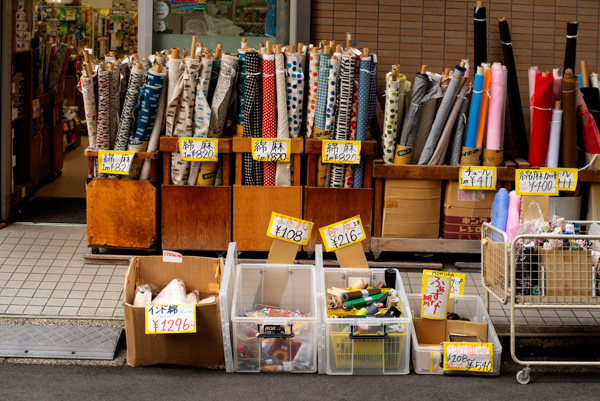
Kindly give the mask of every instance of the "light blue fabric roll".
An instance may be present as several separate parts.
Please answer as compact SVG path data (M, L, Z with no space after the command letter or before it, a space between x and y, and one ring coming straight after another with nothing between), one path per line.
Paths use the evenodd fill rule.
M502 231L506 231L506 228L508 216L509 198L509 194L505 188L501 188L496 194L494 200L491 211L491 224L496 228Z

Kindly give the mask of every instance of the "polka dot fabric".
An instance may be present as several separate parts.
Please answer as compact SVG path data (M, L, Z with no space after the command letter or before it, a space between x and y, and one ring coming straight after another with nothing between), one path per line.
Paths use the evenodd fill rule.
M327 100L327 93L329 74L331 55L322 53L320 56L319 64L318 83L317 97L316 101L314 123L314 129L319 130L325 130L325 124Z
M327 103L325 121L325 130L333 130L337 111L338 89L337 85L341 59L341 54L339 53L334 54L335 58L331 57L330 66L326 97L327 95Z
M306 137L311 137L313 129L314 117L318 88L319 53L310 53L309 70L308 100L307 110L306 133Z
M287 98L288 128L290 137L295 138L299 136L300 130L302 125L303 109L304 85L304 77L302 61L302 56L299 54L286 54Z
M262 120L260 92L260 82L259 55L255 52L246 52L246 71L245 92L246 96L244 110L244 128L243 137L249 137L260 138L262 135ZM263 163L253 160L251 153L243 153L243 185L256 185L261 186L263 183Z
M286 71L285 54L275 54L275 71L276 89L277 111L277 138L285 139L290 137L290 128L288 124L287 87ZM276 171L275 186L290 186L291 182L291 162L278 162L276 166Z
M361 58L360 69L360 81L358 94L357 117L357 133L356 140L362 141L366 140L366 134L368 123L368 112L370 92L370 70L371 60L369 56ZM356 188L362 188L364 176L364 158L360 164L355 167L353 187Z
M262 135L263 138L276 138L276 112L275 89L275 66L274 55L263 55L263 97L262 101L263 105L263 111L262 116L263 120ZM263 180L264 186L275 186L276 162L265 162L263 168Z
M383 160L385 164L393 164L394 150L398 128L398 91L400 80L392 81L392 73L388 73L386 76L386 97L384 120L384 128L382 141L383 153Z

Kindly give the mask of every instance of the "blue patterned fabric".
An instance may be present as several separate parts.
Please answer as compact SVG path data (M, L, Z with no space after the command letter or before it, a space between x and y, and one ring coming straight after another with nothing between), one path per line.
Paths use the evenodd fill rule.
M145 85L140 90L138 102L134 109L134 113L136 124L132 132L129 142L130 145L140 142L148 142L153 128L159 101L166 74L158 75L150 72L147 76Z
M245 63L246 56L245 52L239 52L239 68L238 91L238 108L237 125L243 127L244 123L244 116L245 94L246 67L246 61Z
M360 77L358 94L357 117L357 131L356 140L362 141L366 140L366 133L368 125L368 115L370 92L370 84L371 80L370 76L371 72L371 61L370 57L365 57L360 59ZM361 163L356 166L354 173L353 188L363 188L364 170L364 161L361 157Z
M325 130L326 126L325 120L326 116L327 95L331 54L328 54L320 53L318 80L317 95L315 108L314 129Z

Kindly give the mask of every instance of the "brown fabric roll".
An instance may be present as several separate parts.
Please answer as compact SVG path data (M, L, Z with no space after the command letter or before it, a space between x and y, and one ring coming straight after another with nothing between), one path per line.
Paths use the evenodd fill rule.
M560 161L560 167L577 168L577 152L576 145L577 123L577 94L576 90L577 84L577 79L573 76L572 71L569 69L564 72L564 77L562 81L562 98L563 116L561 142Z

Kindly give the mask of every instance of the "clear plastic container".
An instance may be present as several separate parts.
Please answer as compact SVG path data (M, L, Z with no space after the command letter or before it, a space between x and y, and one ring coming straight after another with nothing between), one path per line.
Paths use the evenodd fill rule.
M234 372L231 338L232 338L230 318L231 316L231 309L233 302L234 286L238 262L237 257L237 247L235 242L231 242L229 245L223 273L219 295L220 312L221 316L225 366L228 373Z
M231 319L233 354L233 370L237 372L278 372L313 373L317 371L317 328L319 321L317 311L317 289L315 267L308 265L288 265L238 264L236 270ZM244 317L248 313L252 313L265 308L274 309L266 316ZM300 313L287 316L277 310L291 311Z
M417 374L458 374L463 373L477 375L499 375L500 371L502 348L498 337L481 297L471 295L451 296L448 306L448 312L455 313L474 322L488 322L488 329L487 342L493 344L492 372L471 372L443 370L443 349L442 345L433 346L419 345L415 330L412 331L412 360L414 369ZM421 308L422 294L407 294L408 300L414 317L419 317Z
M396 289L400 302L399 308L402 313L401 318L328 318L324 294L328 287L348 288L355 278L361 278L374 287L381 281L385 282L385 269L366 269L322 268L322 259L317 255L317 267L320 273L319 307L322 315L322 340L319 357L320 373L326 373L330 375L347 375L370 374L398 375L409 373L411 333L412 329L412 317L400 275L396 275ZM361 334L360 330L368 333Z

